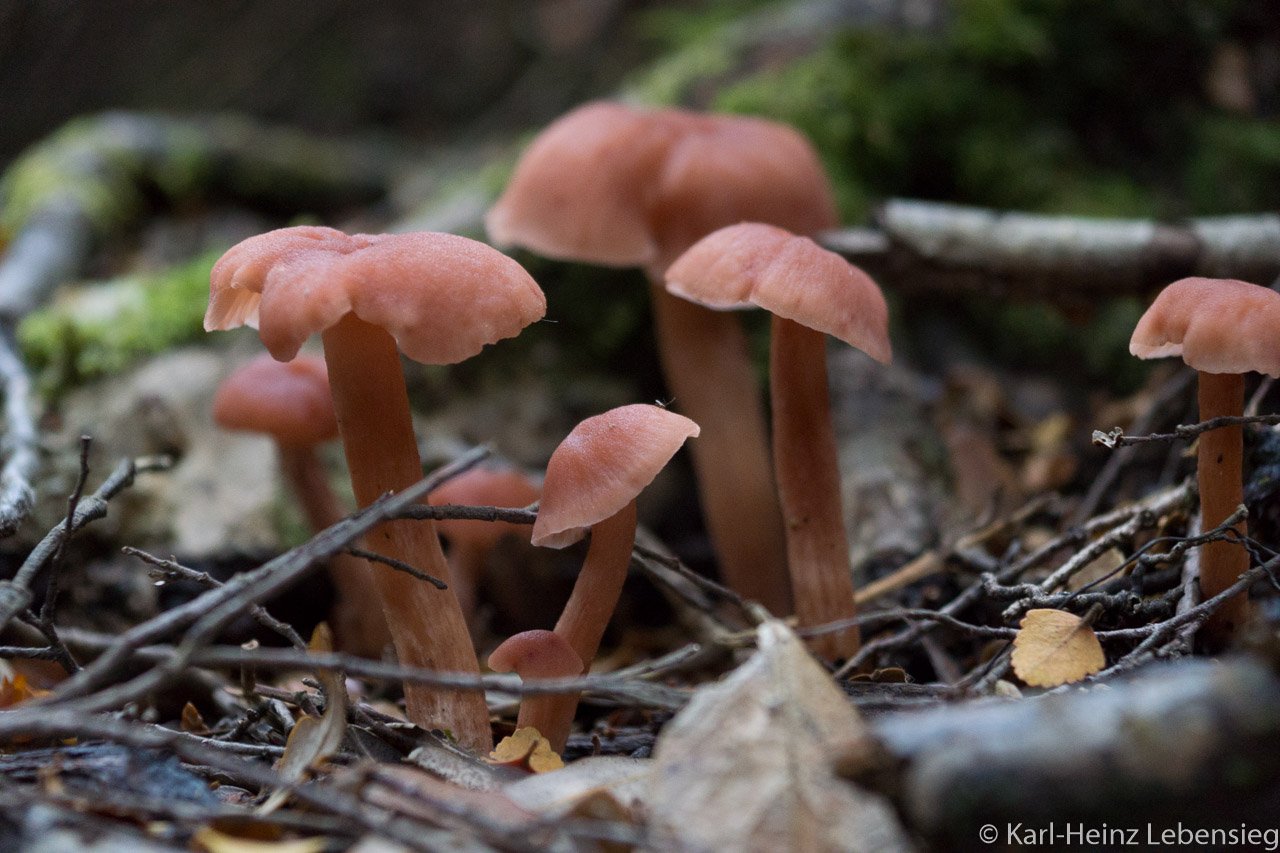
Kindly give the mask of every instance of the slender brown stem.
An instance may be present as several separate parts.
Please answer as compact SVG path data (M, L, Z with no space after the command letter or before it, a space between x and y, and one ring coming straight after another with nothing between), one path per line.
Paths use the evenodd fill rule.
M771 388L773 408L773 448L786 533L788 560L799 625L804 628L855 617L856 610L843 517L836 441L830 419L824 334L775 315L772 321L771 362ZM809 643L816 653L833 660L849 658L859 650L860 638L856 625L847 629L815 637Z
M651 288L659 353L668 386L673 395L673 407L700 425L701 435L691 448L706 523L726 585L745 598L756 600L777 616L792 612L786 571L786 546L771 466L764 407L740 320L733 312L714 311L671 294L656 281Z
M468 541L453 541L447 559L449 566L449 582L458 601L467 623L471 623L475 610L477 597L476 590L480 577L483 572L486 557L490 546Z
M553 631L563 637L582 660L586 672L595 656L605 629L614 611L626 578L635 538L636 520L635 500L614 515L591 527L591 539L588 552L570 597Z
M1204 432L1199 438L1198 477L1201 502L1201 529L1209 530L1221 524L1243 501L1242 476L1242 426L1235 425ZM1249 567L1249 553L1241 544L1228 541L1206 543L1201 550L1200 580L1203 596L1207 599L1232 586ZM1199 372L1199 416L1202 421L1221 416L1241 416L1245 397L1243 374L1215 374ZM1248 614L1248 598L1242 594L1232 598L1209 619L1204 629L1206 638L1215 645L1224 645L1246 621ZM1242 536L1246 531L1243 521L1238 528Z
M329 556L328 568L336 593L330 617L337 649L373 659L380 659L384 648L391 640L382 608L372 584L368 562L344 553ZM277 444L283 475L313 531L323 530L342 520L347 513L330 486L327 475L313 445Z
M521 699L517 722L517 728L530 727L536 728L540 734L548 740L552 749L559 753L563 752L569 736L579 700L579 693L566 694L534 695L525 696Z
M590 546L572 593L554 629L583 661L583 675L588 672L623 588L635 539L636 507L633 499L622 511L592 526ZM563 751L578 704L578 694L538 697L527 713L525 707L531 700L523 699L518 724L535 726L557 751Z
M398 351L390 334L349 314L322 333L333 399L357 502L363 508L387 491L398 491L420 480L422 473ZM460 607L454 595L384 566L375 566L371 569L401 664L449 672L479 674L479 666ZM487 709L483 694L432 690L416 685L405 685L409 720L426 727L448 729L461 744L484 751L493 747ZM448 570L432 521L393 521L377 527L366 536L367 545L373 550L412 565L436 577L448 577Z

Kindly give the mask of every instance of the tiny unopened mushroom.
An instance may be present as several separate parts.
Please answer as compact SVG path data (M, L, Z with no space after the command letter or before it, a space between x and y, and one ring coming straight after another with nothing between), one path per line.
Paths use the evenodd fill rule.
M511 636L496 648L488 658L488 666L496 672L515 672L523 679L548 679L579 676L585 669L584 663L565 638L553 631L531 630ZM577 703L577 694L528 695L522 698L517 723L519 728L532 727L548 740L555 751L562 752L567 741Z
M265 352L233 371L218 388L213 401L213 418L222 428L266 434L275 440L283 476L314 532L338 523L348 514L329 485L326 470L316 451L316 446L339 437L324 359L301 354L289 362L278 362ZM378 660L391 638L365 561L343 553L332 555L327 563L336 593L331 619L338 649Z
M836 443L829 412L825 335L830 334L886 364L891 358L886 304L878 287L864 272L810 240L769 225L746 222L718 230L695 244L667 270L667 288L674 294L720 310L756 305L772 312L770 365L774 460L787 535L788 563L799 623L803 628L854 617L856 612L843 514ZM847 658L858 650L860 637L856 625L813 638L811 648L832 659Z
M687 440L700 434L698 425L688 418L654 405L636 404L617 408L580 422L553 452L547 467L539 510L530 540L539 547L564 548L582 538L589 529L591 537L588 552L572 592L554 629L582 659L584 672L593 661L624 584L635 539L636 523L636 498ZM577 701L566 709L570 720Z
M1142 359L1180 355L1186 364L1198 371L1200 420L1242 415L1244 403L1244 373L1254 371L1280 377L1280 292L1237 280L1186 278L1166 286L1139 321L1130 342L1130 353ZM1200 434L1197 458L1202 530L1210 530L1225 521L1243 501L1242 474L1242 428L1235 424ZM1220 540L1202 546L1200 558L1200 580L1203 596L1212 597L1232 586L1249 567L1249 553L1240 543ZM1249 616L1246 595L1232 597L1207 622L1204 630L1212 645L1225 645ZM1243 536L1245 528L1243 521L1237 529Z
M275 359L290 361L310 334L321 333L335 409L357 502L365 507L387 492L402 490L423 476L399 354L430 364L450 364L476 355L485 345L513 335L545 313L545 299L534 281L517 263L482 243L451 235L423 232L389 235L350 235L327 227L299 226L252 237L231 248L213 267L205 330L257 324L260 338ZM436 670L479 674L479 664L455 595L385 566L374 565L373 574L401 664ZM408 718L419 725L450 730L461 744L486 751L492 747L487 708L481 693L405 685ZM442 579L449 574L433 523L429 521L395 521L377 527L366 539L370 548Z
M458 519L445 519L437 522L437 530L447 541L451 584L465 616L470 624L476 605L476 587L482 575L488 553L503 537L523 535L524 528L507 522ZM527 506L539 500L540 487L524 473L512 468L501 469L477 467L468 470L450 480L430 494L430 503L437 505L483 506L517 508Z
M601 101L581 106L552 123L526 148L503 195L485 217L489 234L496 243L525 246L549 257L608 265L644 267L650 279L658 350L674 408L693 418L704 431L692 454L706 523L722 574L730 587L781 615L792 609L785 568L786 550L769 455L764 407L740 320L670 296L661 285L668 264L695 241L717 229L746 220L766 222L808 235L837 226L832 190L814 148L796 129L778 123L749 116L708 114L678 109L645 109Z

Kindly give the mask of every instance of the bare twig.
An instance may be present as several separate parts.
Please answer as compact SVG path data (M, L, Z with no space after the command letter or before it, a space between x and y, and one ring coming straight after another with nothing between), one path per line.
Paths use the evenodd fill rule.
M173 560L163 559L136 548L127 546L121 549L123 554L135 557L152 566L150 576L158 580L187 581L197 584L206 589L215 589L223 585L207 573L198 571L182 565ZM248 613L260 624L280 635L295 648L305 649L307 644L292 626L274 617L263 606L255 604L248 608Z
M12 320L4 319L0 321L0 387L4 395L3 425L4 435L0 447L5 459L0 475L0 537L11 536L30 515L34 504L35 492L31 482L38 468L38 433L31 397L31 379L17 348Z
M284 590L315 569L332 554L384 522L398 517L403 508L417 501L449 477L481 461L489 452L479 447L402 492L382 498L316 535L308 542L187 602L126 631L98 659L58 686L43 702L58 703L84 711L107 710L150 693L177 676L187 665L189 658L249 606ZM154 669L133 679L93 692L111 678L136 649L186 625L190 625L177 655Z
M448 585L445 581L420 570L409 564L382 554L354 546L349 546L343 549L345 552L368 561L383 564L394 570L407 574L416 579L430 584L441 590L448 590Z
M128 459L121 462L95 493L78 501L74 516L69 523L64 522L52 529L30 553L12 580L0 581L0 630L4 627L15 614L30 604L32 596L29 586L38 572L57 552L69 535L73 535L87 524L106 516L109 501L132 483L137 473L165 469L171 464L167 457L154 457L135 460Z
M1280 414L1269 415L1221 416L1191 425L1177 425L1172 433L1140 435L1127 435L1119 426L1106 433L1099 430L1093 431L1092 440L1095 445L1110 448L1124 447L1144 443L1161 442L1193 438L1205 432L1229 426L1253 424L1275 425L1280 423Z

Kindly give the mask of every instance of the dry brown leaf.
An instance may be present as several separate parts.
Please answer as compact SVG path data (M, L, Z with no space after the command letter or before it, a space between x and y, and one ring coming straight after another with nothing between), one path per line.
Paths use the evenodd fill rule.
M327 703L323 715L318 718L305 716L298 720L287 739L284 753L277 767L278 774L284 782L298 782L305 778L312 769L322 764L339 749L345 735L346 723L346 699L344 678L341 672L330 670L320 670L319 677L325 689ZM324 653L332 650L332 635L327 625L322 622L316 627L308 647L311 653ZM259 810L260 814L269 814L281 806L288 798L288 792L282 789L274 792Z
M530 776L505 785L502 791L519 806L552 819L577 811L587 803L598 802L599 798L607 796L628 813L642 801L653 765L652 760L615 756L592 756L575 761L556 773Z
M519 834L539 826L542 822L537 815L520 807L502 792L494 790L482 791L463 788L410 766L380 765L372 778L362 769L351 768L340 772L349 775L347 779L338 778L337 782L360 786L362 798L376 808L449 829L473 830L477 825L492 827L496 833Z
M551 747L550 743L535 727L528 726L518 729L511 735L503 739L489 755L489 763L536 774L561 769L565 766L561 758Z
M720 683L698 689L687 706L665 727L657 744L648 800L653 847L663 850L726 850L760 853L789 850L823 853L841 851L899 851L912 849L886 800L837 778L832 763L839 757L845 770L868 763L877 747L863 720L825 670L809 654L800 640L782 623L771 619L757 629L758 652Z
M209 733L208 727L198 709L191 702L187 702L182 710L181 719L181 727L183 731L191 734L204 735Z
M1126 562L1126 558L1119 548L1112 547L1105 551L1069 579L1066 586L1069 591L1075 592L1094 582L1113 574Z
M192 844L195 848L213 853L319 853L327 848L328 844L326 839L319 837L278 841L262 841L223 833L206 826L197 831L192 837Z
M1029 610L1020 624L1020 630L1013 643L1012 664L1014 671L1022 681L1031 686L1052 687L1077 681L1100 670L1105 664L1105 656L1095 633L1080 617L1064 611L1048 609Z
M46 695L50 692L31 686L24 674L19 673L14 675L11 679L7 678L0 680L0 708L7 708L21 703L29 699Z

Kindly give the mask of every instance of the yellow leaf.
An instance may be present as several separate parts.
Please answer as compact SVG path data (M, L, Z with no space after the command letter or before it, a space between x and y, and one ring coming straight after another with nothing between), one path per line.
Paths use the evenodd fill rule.
M324 714L319 718L304 716L296 723L287 740L284 753L277 767L280 778L289 783L302 781L312 769L322 764L340 748L346 730L346 699L344 678L341 672L321 669L319 677L325 689L327 703ZM322 622L315 629L308 648L311 653L324 653L332 650L332 637L326 624ZM259 814L269 814L281 806L289 798L286 790L280 789L273 792L259 810Z
M192 838L193 845L210 853L319 853L328 847L326 839L320 837L270 842L251 839L225 834L206 826L197 831Z
M208 734L209 730L198 709L191 702L187 702L182 711L181 718L181 726L183 731L188 733L200 735Z
M542 773L563 768L564 764L559 755L552 749L548 740L542 736L536 728L530 726L517 729L512 735L503 739L490 754L489 763L516 768L533 773Z
M36 688L30 685L25 675L18 672L12 679L6 678L0 681L0 708L7 708L32 698L47 695L49 691Z
M1048 609L1035 609L1028 612L1020 624L1020 630L1013 643L1012 664L1015 673L1029 686L1052 687L1077 681L1100 670L1105 664L1105 657L1099 642L1091 627L1076 615L1064 611Z

